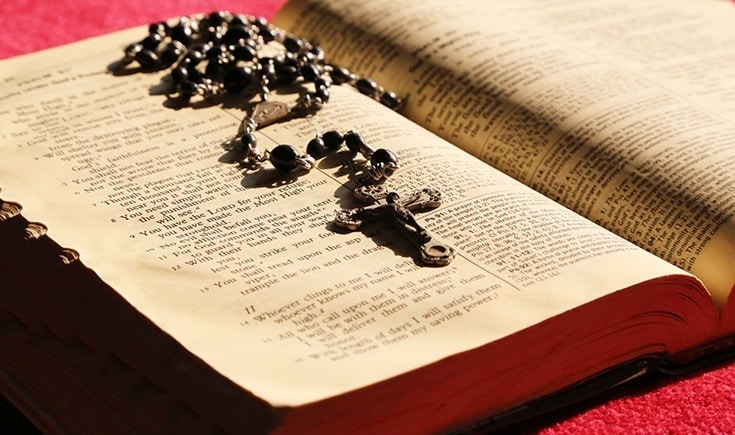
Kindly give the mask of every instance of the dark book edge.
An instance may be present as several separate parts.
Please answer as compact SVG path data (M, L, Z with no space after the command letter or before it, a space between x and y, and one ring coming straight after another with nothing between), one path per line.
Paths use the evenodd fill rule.
M653 355L648 357L643 357L622 365L611 368L599 374L552 394L536 399L497 415L492 416L450 432L453 435L495 432L503 432L514 433L524 431L518 425L525 423L532 419L547 415L555 411L569 408L584 401L656 370L661 360L660 356Z
M735 360L735 336L726 336L716 340L677 354L668 357L662 360L658 370L666 374L679 376L694 373L705 369L709 369L726 364Z
M213 369L130 305L92 270L85 266L75 250L64 248L48 237L45 224L27 221L21 214L22 205L0 199L0 309L11 322L11 335L0 337L0 348L9 365L0 367L0 390L12 411L18 411L39 430L68 430L54 418L59 417L67 423L81 416L56 415L59 411L43 405L47 384L33 378L34 365L48 368L62 378L61 384L75 389L79 399L93 403L109 415L92 418L102 431L106 420L121 422L128 430L185 427L225 432L246 423L253 433L263 433L276 426L280 416L267 402L250 394L243 394L241 388ZM140 392L140 383L154 392L154 397L145 404L129 395ZM40 312L53 314L52 318L39 319L33 301L45 306ZM76 312L73 326L66 325L65 312ZM10 378L13 366L21 368L23 379ZM150 353L165 369L139 355ZM77 311L84 306L103 308L99 314L91 310ZM196 386L204 387L205 395L191 394L189 388L199 391ZM56 387L52 401L65 399ZM31 367L22 365L30 357ZM101 337L109 337L109 341L99 341ZM26 389L25 381L31 382L31 387ZM0 420L0 429L6 426Z
M514 431L519 424L573 406L651 372L659 372L669 375L682 375L727 362L735 359L735 337L727 337L719 340L673 356L652 355L607 370L588 379L552 394L526 403L503 413L489 417L451 432L458 434L492 432L509 430ZM46 235L47 228L42 223L29 222L20 215L21 208L19 204L11 202L4 202L0 198L0 228L6 233L14 233L16 239L42 244L38 249L51 256L56 256L56 261L64 265L73 265L86 273L96 275L79 261L79 255L72 249L63 248ZM39 433L38 429L32 422L32 416L26 416L27 411L33 412L23 400L22 395L4 382L0 382L0 428L12 428L23 434L32 434Z

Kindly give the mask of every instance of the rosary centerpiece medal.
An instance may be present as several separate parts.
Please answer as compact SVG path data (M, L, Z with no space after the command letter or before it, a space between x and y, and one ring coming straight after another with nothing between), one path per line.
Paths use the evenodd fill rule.
M355 189L353 194L359 199L369 203L369 205L353 209L344 209L338 212L335 221L337 226L350 230L355 230L361 227L364 222L379 219L387 219L398 227L410 241L419 248L423 264L433 266L446 266L453 260L455 253L454 249L433 236L422 226L417 222L413 212L429 210L439 207L441 203L441 194L437 189L425 188L414 192L405 198L401 198L396 192L391 192L382 184L361 186Z

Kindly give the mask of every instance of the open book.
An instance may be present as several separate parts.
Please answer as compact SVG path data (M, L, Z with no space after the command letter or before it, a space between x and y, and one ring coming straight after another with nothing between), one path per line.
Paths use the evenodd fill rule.
M120 59L123 48L146 32L139 28L0 62L0 198L0 260L2 337L0 391L45 431L207 431L434 432L498 426L589 395L655 369L675 370L727 352L735 336L735 305L730 296L735 280L735 244L732 140L735 134L731 56L735 13L726 2L649 1L461 2L450 11L435 2L292 1L275 17L277 26L320 43L331 61L374 78L406 99L399 114L347 87L334 86L329 104L309 118L273 124L257 131L262 144L291 143L303 149L313 136L329 130L358 130L374 147L394 150L402 167L385 185L402 195L428 186L442 190L442 206L416 215L419 222L456 251L456 258L444 268L423 266L417 249L388 222L372 222L355 231L337 231L333 222L337 210L362 206L352 193L355 183L339 154L319 161L313 171L289 178L271 169L253 170L234 163L226 148L244 117L243 107L201 104L173 110L160 90L163 73L114 75L106 68Z

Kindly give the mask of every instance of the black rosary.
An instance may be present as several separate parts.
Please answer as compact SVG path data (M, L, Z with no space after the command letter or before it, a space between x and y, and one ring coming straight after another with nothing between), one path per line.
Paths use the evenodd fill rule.
M278 170L287 173L312 169L318 159L345 146L355 155L362 155L367 182L355 191L355 196L372 204L368 206L339 212L334 224L349 230L356 229L363 220L388 218L405 231L411 240L420 246L424 264L448 265L454 256L454 250L438 241L416 222L411 212L439 207L440 192L432 190L430 198L426 199L426 189L411 195L408 200L400 200L397 193L388 193L381 184L399 168L397 156L390 150L372 148L355 130L344 133L335 130L324 133L308 142L306 153L302 154L291 144L281 144L270 150L260 150L257 146L256 130L272 123L312 115L329 102L331 85L347 85L394 110L398 110L403 102L396 94L386 90L370 78L361 77L345 68L328 63L324 52L320 47L271 25L265 19L222 11L203 16L183 17L174 25L164 22L152 23L145 38L124 48L123 67L135 62L143 72L169 70L168 80L171 86L167 95L174 103L182 106L190 104L195 97L210 100L238 95L247 101L260 96L250 115L243 119L233 148L250 167L261 167L267 160ZM291 104L269 100L271 90L278 87L300 88L299 96ZM377 194L372 186L376 186L381 193Z
M355 154L360 153L369 163L367 171L375 182L384 180L399 167L395 153L385 149L373 150L356 131L343 135L334 131L313 139L308 145L306 154L302 155L292 145L282 144L269 151L262 151L257 148L256 130L274 122L311 115L329 102L331 84L351 86L396 111L402 103L395 93L385 90L372 79L358 76L345 68L329 64L322 49L306 40L289 34L271 25L265 19L219 11L202 17L183 17L173 27L164 21L149 25L149 34L139 42L131 44L124 50L127 61L136 61L143 71L154 71L171 68L169 78L173 86L169 96L181 105L189 104L194 97L211 98L224 95L260 96L260 101L255 107L252 114L243 120L241 133L235 143L241 154L248 163L255 166L269 160L276 169L286 172L301 169L308 170L313 167L316 159L340 148L343 143ZM267 99L273 87L286 87L309 84L314 90L302 92L292 105Z

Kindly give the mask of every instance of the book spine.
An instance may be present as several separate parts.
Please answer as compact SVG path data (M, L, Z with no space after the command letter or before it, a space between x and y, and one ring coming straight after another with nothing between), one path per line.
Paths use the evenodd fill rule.
M65 272L79 263L79 255L75 250L61 247L47 235L48 228L42 223L29 221L22 216L20 204L0 199L0 394L23 415L30 425L45 433L55 433L88 431L93 432L103 427L112 428L121 433L134 433L128 422L109 407L82 379L83 375L69 366L70 361L83 361L96 352L82 341L48 325L41 312L34 309L34 299L45 294L49 290L62 293L68 282Z
M20 204L0 199L0 393L44 433L156 433L190 431L198 433L229 432L247 427L250 433L264 433L274 426L279 419L265 402L249 394L201 362L131 306L93 271L85 266L75 250L62 247L49 237L46 225L24 219Z
M71 264L79 259L79 255L77 251L67 248L63 248L57 244L49 237L45 237L48 229L43 223L27 221L21 214L22 208L20 204L14 202L4 201L0 197L0 225L6 236L18 238L28 241L35 240L39 244L44 246L38 251L50 256L56 256L62 264Z

